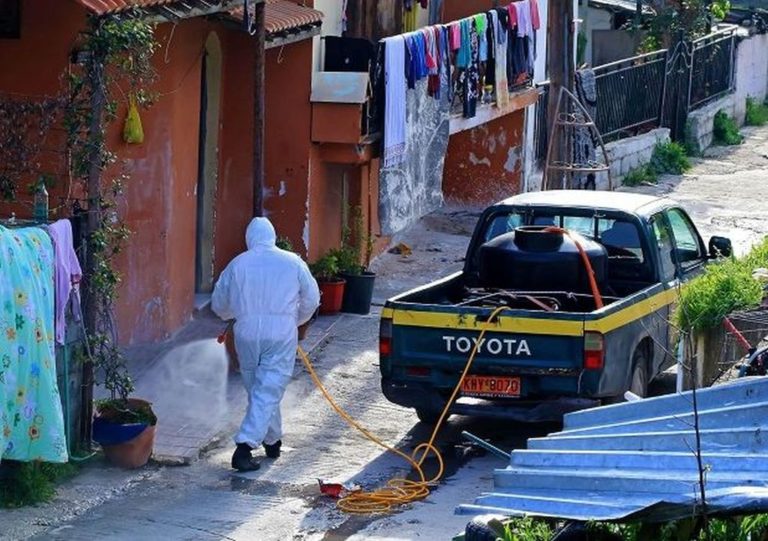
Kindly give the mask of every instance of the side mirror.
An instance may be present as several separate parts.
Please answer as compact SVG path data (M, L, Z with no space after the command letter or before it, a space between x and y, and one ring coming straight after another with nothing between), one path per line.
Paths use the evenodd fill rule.
M730 239L724 237L712 236L709 242L709 254L710 258L714 259L722 257L730 257L733 253L732 243Z

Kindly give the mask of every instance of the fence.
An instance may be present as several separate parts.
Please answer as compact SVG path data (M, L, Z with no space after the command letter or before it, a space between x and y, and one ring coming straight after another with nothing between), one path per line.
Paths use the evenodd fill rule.
M597 102L594 120L604 139L609 140L630 136L658 127L670 127L672 139L683 139L688 113L719 98L733 90L736 42L733 30L729 29L708 35L692 42L680 42L671 48L633 57L594 68ZM539 84L542 93L537 104L534 135L534 142L537 162L541 165L546 158L548 139L547 106L549 82Z

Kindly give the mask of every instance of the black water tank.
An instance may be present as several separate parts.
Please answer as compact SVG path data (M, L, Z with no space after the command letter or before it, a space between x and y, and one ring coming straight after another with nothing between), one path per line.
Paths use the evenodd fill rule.
M591 293L588 276L575 241L579 243L587 254L593 269L598 287L604 284L606 273L607 254L603 245L571 232L573 239L561 232L548 230L547 226L525 226L495 238L481 246L479 250L480 283L482 287L520 290L527 291L564 291L582 293Z

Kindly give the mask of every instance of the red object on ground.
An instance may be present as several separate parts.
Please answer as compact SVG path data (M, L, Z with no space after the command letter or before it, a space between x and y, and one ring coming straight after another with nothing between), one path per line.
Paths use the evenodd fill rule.
M336 483L324 483L322 480L318 479L321 494L337 499L341 497L342 493L346 490L344 486L340 484Z
M324 315L336 314L341 310L345 286L346 281L342 280L331 282L322 281L318 283L321 293L320 313Z

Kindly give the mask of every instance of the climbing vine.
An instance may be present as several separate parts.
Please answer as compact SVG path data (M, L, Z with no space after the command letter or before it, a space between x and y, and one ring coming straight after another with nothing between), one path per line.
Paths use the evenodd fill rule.
M118 105L131 97L140 105L150 105L154 98L149 89L157 76L150 60L157 48L153 25L130 13L119 18L92 18L76 54L79 59L79 68L69 73L69 98L64 117L73 179L77 179L87 196L88 248L86 267L87 342L96 367L103 372L104 384L113 399L125 400L133 389L133 383L126 369L125 360L117 345L113 309L121 277L115 262L130 234L120 213L118 204L129 176L107 144L108 129L117 119Z

